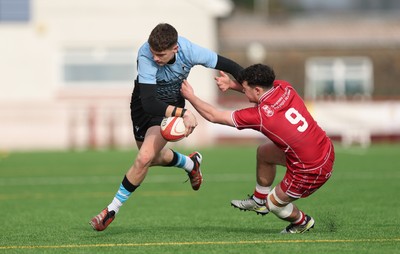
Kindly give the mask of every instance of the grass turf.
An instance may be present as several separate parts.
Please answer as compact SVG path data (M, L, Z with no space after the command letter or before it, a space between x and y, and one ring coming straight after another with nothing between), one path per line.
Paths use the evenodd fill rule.
M198 192L192 191L183 171L175 168L156 167L151 169L145 181L121 209L114 222L104 232L94 232L87 222L111 201L126 171L135 157L136 151L33 152L0 153L0 205L3 217L0 238L0 252L17 253L120 253L125 251L139 253L352 253L398 253L400 246L400 232L398 220L400 216L400 202L396 194L399 189L400 171L400 144L386 145L372 145L369 149L355 148L344 149L337 145L334 176L318 191L309 197L296 202L300 209L313 216L316 221L315 229L300 235L282 235L278 233L288 224L270 214L263 217L250 212L243 212L230 207L230 200L244 198L253 191L255 182L255 147L223 147L202 149L204 183ZM282 178L285 168L279 167L276 183Z

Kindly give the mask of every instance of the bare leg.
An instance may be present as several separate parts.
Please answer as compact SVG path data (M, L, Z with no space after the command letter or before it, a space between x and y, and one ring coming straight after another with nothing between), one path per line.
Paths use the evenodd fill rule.
M276 171L276 165L286 166L286 158L284 152L277 147L272 143L268 143L259 147L257 153L257 183L263 186L271 186L275 177ZM275 192L278 198L286 203L291 203L297 199L289 196L283 192L279 184L275 188ZM281 219L291 222L293 222L299 219L301 215L299 210L296 205L292 204L293 206L293 210L291 214L287 217ZM276 201L272 195L271 200L276 206L281 207L285 206Z
M267 187L272 185L275 178L276 172L276 165L285 165L286 161L285 154L274 144L271 142L259 146L257 150L257 172L256 170L257 183L262 186Z
M168 159L172 160L172 151L166 151L169 149L164 149L165 151L161 152L166 144L167 142L161 136L159 130L159 126L152 126L146 133L146 137L144 142L138 142L139 151L135 161L126 174L126 176L130 183L137 186L141 184L145 178L147 174L149 167L153 165L164 165L168 163Z
M264 215L268 213L268 210L265 205L268 195L271 190L271 187L274 181L276 173L276 164L285 165L286 161L285 155L276 145L271 142L259 146L257 150L257 161L256 178L257 184L255 188L254 192L252 196L246 199L242 200L232 200L231 203L232 206L246 211L253 211L259 214Z
M146 133L146 137L144 142L137 142L139 149L136 159L133 164L127 172L112 202L96 216L91 219L90 223L93 228L98 231L105 230L114 219L120 208L123 204L135 190L144 180L150 166L152 165L156 158L159 163L162 163L169 158L167 152L160 153L167 142L162 138L158 126L155 126L148 129Z

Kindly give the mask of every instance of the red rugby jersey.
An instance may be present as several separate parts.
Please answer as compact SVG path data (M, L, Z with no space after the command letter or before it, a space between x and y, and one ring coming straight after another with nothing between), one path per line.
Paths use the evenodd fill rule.
M254 107L237 110L232 113L232 118L237 129L253 129L261 132L285 152L287 160L287 164L302 170L307 169L311 170L322 165L326 160L330 153L331 149L331 141L313 118L307 109L302 99L288 82L281 80L277 80L273 82L273 87L269 90L259 99L259 103Z

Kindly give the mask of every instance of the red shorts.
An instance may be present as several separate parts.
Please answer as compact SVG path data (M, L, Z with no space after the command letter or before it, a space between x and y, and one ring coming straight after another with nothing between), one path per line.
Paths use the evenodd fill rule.
M286 173L283 179L280 183L281 189L289 196L295 198L302 198L306 197L310 195L317 190L329 179L331 175L333 170L333 166L335 155L334 150L332 145L329 157L323 165L313 170L305 170L307 171L287 167Z

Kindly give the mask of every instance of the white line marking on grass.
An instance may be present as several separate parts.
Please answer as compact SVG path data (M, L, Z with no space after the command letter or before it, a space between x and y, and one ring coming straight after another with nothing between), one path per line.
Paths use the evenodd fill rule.
M228 242L230 241L203 242L165 242L143 243L125 243L118 244L114 243L104 244L88 244L58 245L49 245L27 246L0 246L0 250L5 249L59 249L63 248L67 249L80 248L86 248L109 247L135 247L158 246L169 246L192 245L234 245L257 244L266 244L305 243L358 243L363 242L370 243L393 242L399 242L400 238L396 238L392 239L355 239L351 240L345 239L332 239L310 240L266 240L244 241Z
M0 178L0 186L25 186L27 185L34 186L45 185L43 186L56 185L79 185L102 184L115 184L121 181L122 177L120 176L50 176L48 177L26 177L4 178ZM206 182L235 182L254 181L254 171L247 174L234 174L230 173L224 174L210 174L204 177ZM150 175L146 177L145 183L180 183L186 180L186 175L183 173L179 175Z

